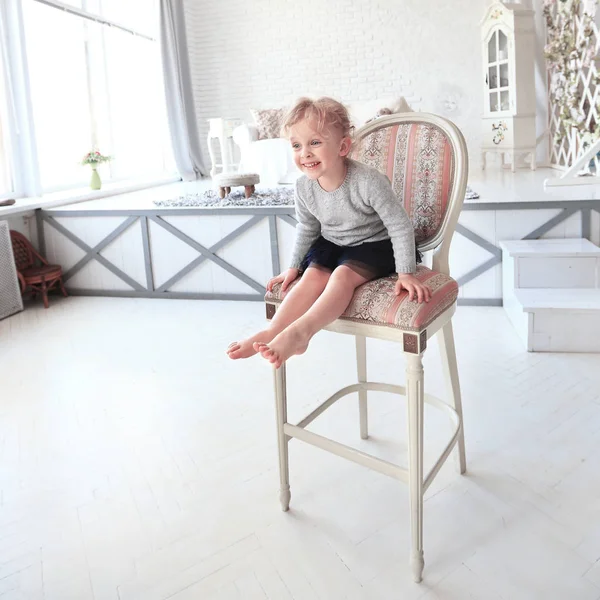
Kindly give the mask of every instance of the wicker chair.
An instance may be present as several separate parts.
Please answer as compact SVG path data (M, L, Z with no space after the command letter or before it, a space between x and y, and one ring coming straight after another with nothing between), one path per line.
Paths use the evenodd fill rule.
M458 451L458 471L464 473L466 468L461 399L451 319L456 308L459 284L449 276L448 251L466 190L468 163L466 144L460 131L446 119L423 113L409 113L381 117L361 128L356 135L357 141L352 154L353 158L376 168L388 176L396 193L412 220L419 249L425 251L434 250L432 270L419 264L415 275L432 289L431 302L419 304L416 300L409 301L406 291L399 296L394 295L395 276L385 277L360 286L345 313L325 329L355 336L358 382L338 391L294 426L287 419L286 364L275 370L275 389L280 471L280 502L284 511L288 510L290 498L288 442L295 438L407 483L409 488L412 543L410 558L414 580L421 581L424 563L423 542L423 495L455 446ZM367 395L369 390L395 393L406 397L408 406L408 470L310 431L306 427L325 410L348 394L358 393L360 437L368 438ZM367 381L366 337L398 342L406 363L406 386L401 386ZM425 475L423 461L424 401L447 411L454 425L444 451ZM448 404L425 392L422 358L428 340L437 334L441 353L441 365L447 384ZM281 285L277 285L266 297L267 318L272 318L282 300Z
M42 296L45 308L49 308L48 292L58 285L63 295L67 297L62 278L63 274L61 266L49 264L47 260L39 254L25 236L11 229L10 233L17 273L21 286L21 291L23 295L30 287L33 297L39 292Z

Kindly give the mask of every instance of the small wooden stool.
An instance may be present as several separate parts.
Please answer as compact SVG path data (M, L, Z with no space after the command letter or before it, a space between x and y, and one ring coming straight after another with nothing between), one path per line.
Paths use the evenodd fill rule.
M260 183L260 178L258 174L254 173L222 173L217 175L213 179L215 184L219 189L219 194L220 198L224 198L226 194L231 193L231 187L244 186L245 192L245 197L249 198L251 194L255 192L255 184Z

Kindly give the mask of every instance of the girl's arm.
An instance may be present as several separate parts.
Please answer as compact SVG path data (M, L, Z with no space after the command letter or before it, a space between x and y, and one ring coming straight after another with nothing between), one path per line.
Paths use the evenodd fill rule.
M387 230L392 243L397 273L416 273L414 229L406 211L394 192L389 181L385 175L378 173L373 173L366 196L367 200L378 214Z
M397 296L405 289L408 293L409 302L415 299L419 302L428 302L431 298L431 289L412 274L416 273L415 244L414 229L406 211L394 192L389 181L385 175L377 173L373 178L373 189L369 189L366 197L370 199L371 205L378 214L387 230L392 243L398 278L394 289Z
M308 209L298 190L297 184L296 186L295 201L295 206L296 218L298 222L296 226L296 235L294 248L290 265L289 267L298 269L310 247L319 236L321 232L321 224L313 214Z

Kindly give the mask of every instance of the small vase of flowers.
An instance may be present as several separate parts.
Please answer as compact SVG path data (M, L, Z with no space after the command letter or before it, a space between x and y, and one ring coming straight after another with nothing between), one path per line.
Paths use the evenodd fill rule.
M98 165L102 163L109 162L112 158L111 156L103 155L96 149L94 149L86 154L82 160L82 165L90 165L92 172L90 186L92 190L97 190L101 189L101 180L97 170Z

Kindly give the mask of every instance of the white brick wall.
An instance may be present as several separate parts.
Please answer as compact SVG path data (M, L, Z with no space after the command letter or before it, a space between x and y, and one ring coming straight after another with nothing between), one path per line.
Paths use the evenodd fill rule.
M36 220L35 219L35 213L32 211L21 215L8 217L0 217L0 221L7 221L10 230L15 230L24 235L31 241L36 248L38 247Z
M402 94L421 100L417 107L424 111L440 112L438 96L451 86L462 94L460 113L453 118L465 135L473 164L479 164L480 118L482 102L480 32L479 23L489 2L485 0L454 0L448 3L429 0L304 0L300 2L287 0L184 0L197 116L204 149L208 118L222 116L250 119L249 108L267 108L285 105L301 95L330 95L346 102Z

